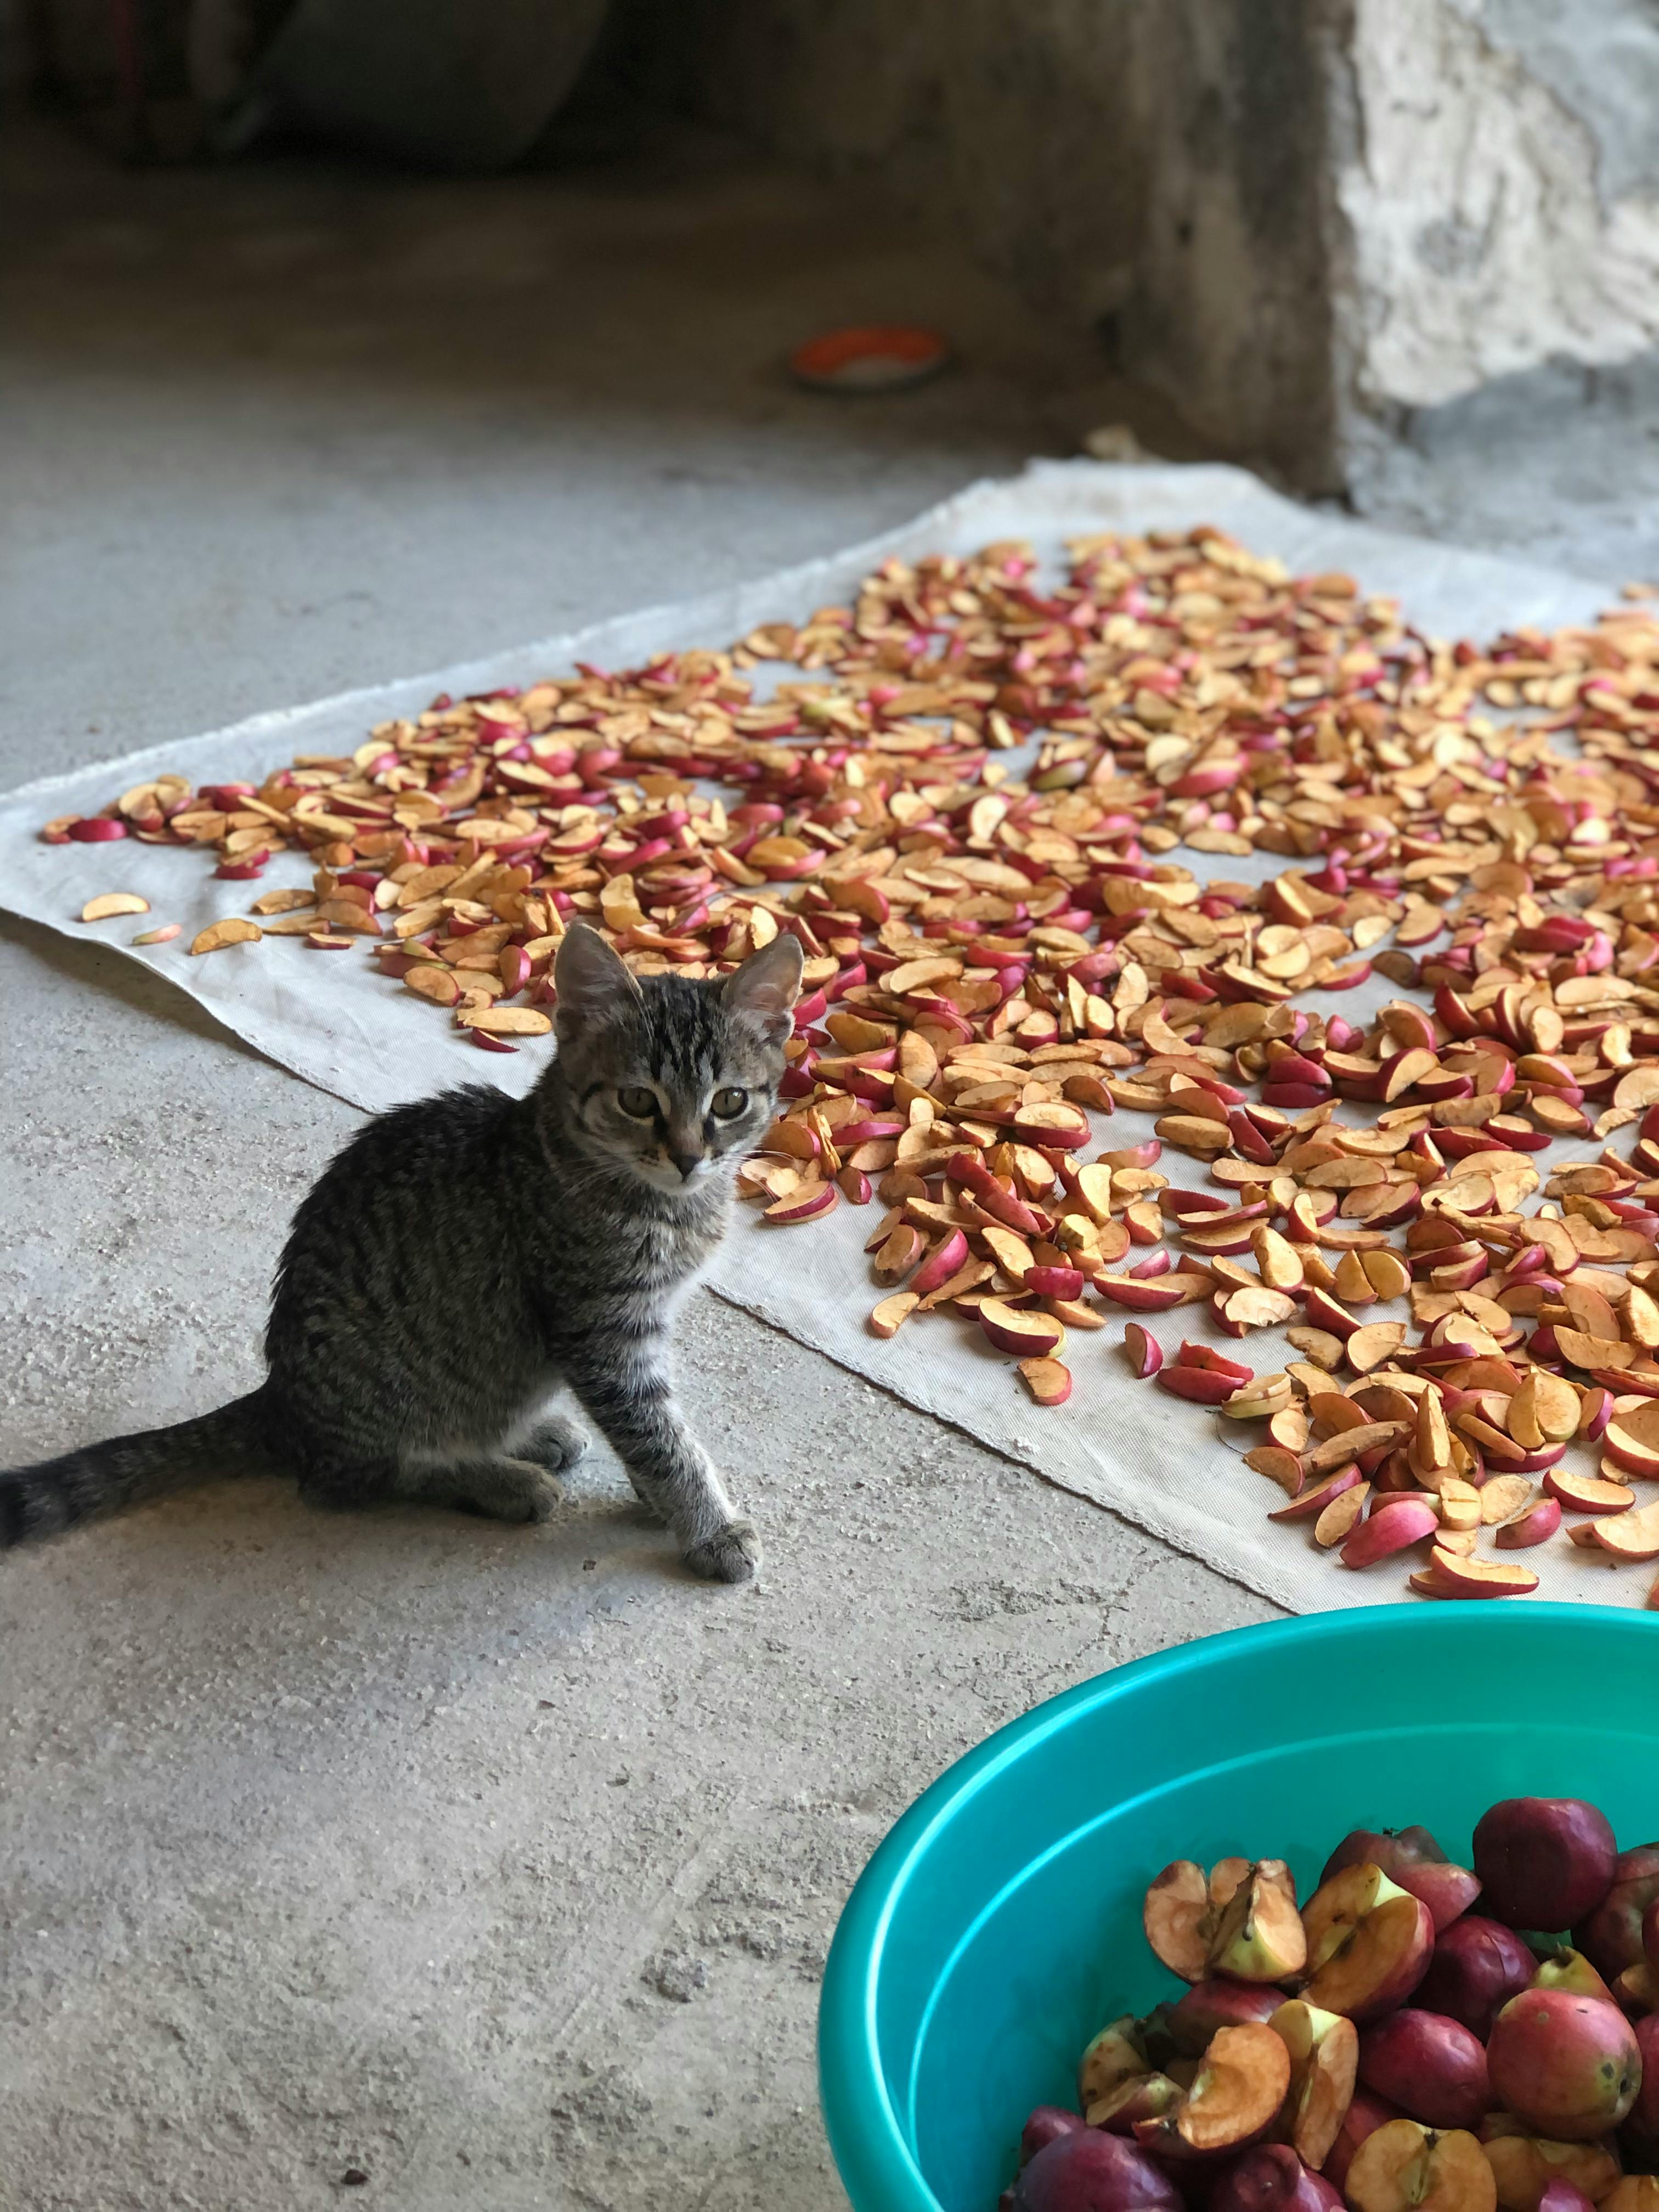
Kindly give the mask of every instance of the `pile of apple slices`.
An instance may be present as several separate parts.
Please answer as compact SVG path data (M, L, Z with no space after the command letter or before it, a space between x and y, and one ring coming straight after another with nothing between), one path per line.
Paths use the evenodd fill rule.
M1339 1844L1304 1906L1283 1859L1173 1862L1146 1891L1142 1921L1151 1949L1189 1986L1144 2016L1115 2018L1090 2042L1079 2065L1079 2111L1040 2106L1025 2123L1018 2173L1000 2212L1659 2212L1659 1843L1620 1852L1609 1822L1583 1800L1521 1798L1495 1803L1474 1829L1472 1868L1449 1861L1425 1828L1352 1832Z

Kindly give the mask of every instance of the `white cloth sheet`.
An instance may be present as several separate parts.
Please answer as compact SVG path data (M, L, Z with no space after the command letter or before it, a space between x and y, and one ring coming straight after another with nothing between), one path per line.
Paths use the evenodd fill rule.
M1398 594L1411 618L1433 636L1486 635L1519 623L1554 627L1593 617L1614 589L1542 568L1395 535L1291 503L1232 467L1035 463L1015 480L976 484L898 530L812 563L472 662L282 710L27 787L0 799L0 905L67 934L112 944L161 973L283 1067L362 1108L377 1111L457 1081L494 1081L522 1092L544 1066L547 1044L532 1040L514 1059L479 1052L408 992L363 972L362 954L319 955L293 939L189 957L190 938L210 921L248 910L256 886L216 880L203 856L139 843L42 845L38 827L54 814L98 811L126 787L172 769L198 782L256 777L300 752L349 752L377 721L422 708L440 690L459 694L567 672L576 659L620 668L677 646L729 643L763 621L799 617L845 592L878 560L1023 536L1050 557L1075 533L1214 524L1299 572L1346 568L1367 592ZM1012 1363L953 1319L924 1320L882 1343L863 1324L876 1297L860 1249L875 1215L843 1205L826 1223L769 1231L744 1208L711 1279L717 1293L1084 1498L1109 1508L1292 1611L1413 1598L1403 1559L1351 1574L1316 1548L1305 1531L1267 1522L1280 1494L1237 1458L1256 1437L1131 1377L1121 1351L1122 1316L1068 1344L1074 1395L1060 1411L1031 1405ZM1560 1538L1526 1554L1548 1597L1640 1606L1652 1571L1603 1566ZM1170 1350L1182 1334L1207 1336L1264 1371L1288 1356L1279 1332L1224 1340L1190 1308L1146 1318ZM82 903L112 888L143 892L154 910L144 921L81 924ZM1267 860L1186 856L1202 873L1261 877ZM1351 1019L1365 1017L1395 989L1377 980L1338 1002ZM170 919L185 924L181 938L149 949L130 946L137 930ZM276 860L258 890L307 879L303 854ZM1103 1142L1129 1142L1151 1130L1144 1116L1097 1122ZM1165 1155L1177 1181L1203 1182L1199 1164Z

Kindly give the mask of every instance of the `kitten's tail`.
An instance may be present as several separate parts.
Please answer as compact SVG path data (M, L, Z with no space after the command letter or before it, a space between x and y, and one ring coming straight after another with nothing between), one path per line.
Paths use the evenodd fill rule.
M59 1532L90 1517L104 1516L218 1476L271 1471L281 1463L270 1437L274 1419L264 1387L211 1413L176 1424L106 1441L26 1467L0 1472L0 1550Z

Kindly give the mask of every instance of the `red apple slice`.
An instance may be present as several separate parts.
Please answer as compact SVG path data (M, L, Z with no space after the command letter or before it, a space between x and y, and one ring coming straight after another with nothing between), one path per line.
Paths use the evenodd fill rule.
M1457 1599L1491 1599L1529 1595L1538 1588L1538 1576L1518 1563L1485 1561L1471 1557L1462 1557L1436 1546L1428 1568L1410 1577L1413 1587L1426 1596Z
M1607 1425L1601 1440L1605 1453L1620 1467L1649 1480L1659 1480L1659 1400L1650 1400L1640 1406L1617 1413Z
M1620 1559L1640 1561L1659 1559L1659 1502L1641 1510L1617 1514L1595 1522L1595 1541L1600 1548Z
M1164 1365L1154 1377L1157 1388L1195 1403L1222 1406L1241 1388L1233 1378L1213 1369L1176 1364Z
M1033 1400L1041 1406L1054 1407L1066 1403L1072 1393L1073 1379L1070 1370L1059 1360L1046 1357L1032 1357L1021 1360L1018 1370Z
M1576 1471L1552 1469L1546 1474L1543 1486L1547 1492L1572 1511L1595 1514L1623 1512L1636 1503L1634 1491L1613 1480L1599 1480Z
M1050 1316L1036 1309L1017 1308L999 1298L982 1298L977 1309L978 1320L989 1340L1000 1349L1028 1358L1046 1358L1056 1352L1064 1341L1064 1327Z
M1548 1540L1558 1533L1561 1524L1562 1509L1560 1501L1553 1496L1540 1500L1510 1521L1497 1526L1493 1540L1499 1549L1528 1548Z
M1132 1322L1125 1326L1124 1344L1134 1372L1141 1379L1148 1379L1157 1375L1164 1364L1163 1348L1142 1325Z
M1341 1559L1345 1567L1364 1568L1411 1547L1437 1534L1440 1516L1432 1501L1402 1494L1381 1505L1349 1535L1342 1548Z
M763 1218L775 1224L788 1224L817 1218L836 1206L842 1195L836 1184L805 1182L765 1209Z
M948 1231L925 1259L911 1279L909 1287L920 1297L927 1297L948 1281L966 1262L969 1255L966 1237L959 1228Z
M1329 1504L1344 1492L1364 1481L1356 1463L1340 1468L1316 1484L1295 1494L1290 1504L1270 1513L1268 1518L1276 1522L1317 1521Z

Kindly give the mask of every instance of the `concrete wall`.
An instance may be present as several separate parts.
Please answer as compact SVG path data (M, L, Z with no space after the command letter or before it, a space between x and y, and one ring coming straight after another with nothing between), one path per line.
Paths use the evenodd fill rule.
M1323 64L1301 0L620 0L623 19L652 22L657 77L679 104L830 173L871 173L959 235L1043 310L1092 335L1101 357L1163 385L1195 428L1217 447L1327 477L1332 452L1328 329L1325 311Z

